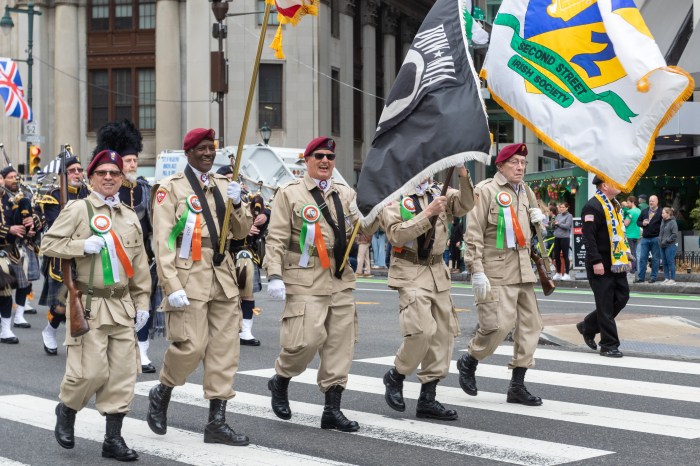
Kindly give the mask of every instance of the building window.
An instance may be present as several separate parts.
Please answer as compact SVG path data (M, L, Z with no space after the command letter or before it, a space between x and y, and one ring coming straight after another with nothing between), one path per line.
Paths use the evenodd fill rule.
M331 36L335 38L340 38L340 15L339 0L331 0L330 4L331 12Z
M155 28L155 13L156 9L155 0L90 0L90 8L89 29L91 32L98 31L127 31L137 29L145 30Z
M264 11L266 7L265 0L257 0L257 7L256 11L260 12L257 14L257 22L258 26L262 25L264 17ZM275 26L279 25L279 21L278 21L276 9L272 7L268 19L268 26Z
M90 70L89 75L89 131L96 131L106 122L114 120L129 119L138 127L145 130L155 130L155 69L121 68L113 68L104 70Z
M331 82L331 131L334 136L340 136L340 71L332 67L331 74L332 81Z
M283 64L260 64L258 82L258 127L261 127L263 123L267 122L268 126L273 129L279 129L283 128L283 121L282 117L283 111Z

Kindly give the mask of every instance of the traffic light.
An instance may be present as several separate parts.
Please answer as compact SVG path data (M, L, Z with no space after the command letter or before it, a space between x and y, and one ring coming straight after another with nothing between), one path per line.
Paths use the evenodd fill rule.
M41 150L37 145L31 145L29 152L30 153L29 158L29 174L30 176L35 174L41 170L41 156L40 158Z

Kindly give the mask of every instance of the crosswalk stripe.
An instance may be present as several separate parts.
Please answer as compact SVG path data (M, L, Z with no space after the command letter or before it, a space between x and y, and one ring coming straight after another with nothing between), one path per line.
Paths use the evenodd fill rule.
M528 439L524 442L522 437L519 437L406 419L394 419L378 414L342 409L346 416L351 419L357 419L361 424L361 428L355 435L404 444L521 465L553 465L582 460L614 453L612 452L545 441ZM270 408L270 397L247 393L238 392L233 401L227 405L227 410L238 414L315 428L320 428L320 422L323 406L301 402L289 401L293 416L292 421L284 421L276 417ZM208 407L208 401L202 398L202 386L189 383L172 391L171 401L203 407ZM150 389L157 381L136 383L135 394L147 396Z
M614 359L603 357L596 353L584 353L538 348L535 353L535 359L540 359L556 361L598 365L634 369L667 372L672 372L681 374L700 375L700 363L677 361L661 359L634 357L626 356L619 359ZM499 346L494 354L512 356L514 349L510 346Z
M29 466L25 463L23 463L12 460L8 458L2 457L0 457L0 466Z
M460 388L446 387L438 387L438 398L444 404L466 407L573 423L668 436L687 439L700 438L700 420L680 417L557 401L545 400L543 406L531 407L515 404L507 403L505 393L495 393L479 391L478 397L469 397ZM384 395L385 389L382 379L351 374L348 381L347 389L361 392ZM316 385L317 370L307 369L305 372L293 378L293 382ZM420 391L420 384L413 382L404 382L404 399L418 399ZM239 372L239 374L268 378L275 374L274 368Z
M590 390L632 395L641 395L648 397L690 402L700 402L700 388L687 386L594 376L542 370L530 369L527 373L527 382ZM499 366L480 363L477 369L477 376L505 380L511 380L512 371L506 366ZM394 356L386 357L360 359L355 361L388 366L394 366ZM458 374L455 360L450 362L449 373Z
M128 417L124 417L123 434L128 445L141 454L146 454L193 465L277 465L282 464L309 465L313 464L336 465L344 464L316 457L254 445L243 447L235 447L218 444L203 444L202 434L169 427L167 435L159 436L151 432L146 422ZM48 430L53 431L56 420L54 412L56 401L27 395L0 396L0 418ZM85 439L101 443L104 439L105 419L94 409L83 409L78 413L75 426L75 439ZM53 445L57 450L61 446Z

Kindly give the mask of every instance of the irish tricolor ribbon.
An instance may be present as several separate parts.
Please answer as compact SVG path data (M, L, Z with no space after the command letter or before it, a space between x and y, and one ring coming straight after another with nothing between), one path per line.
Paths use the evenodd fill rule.
M113 231L110 217L104 214L95 214L90 221L90 226L93 232L104 239L107 248L101 248L101 257L103 272L105 286L110 286L120 281L119 268L119 262L123 266L128 278L133 277L134 273L132 265L118 237Z
M177 238L182 234L182 242L179 257L183 259L188 259L191 250L193 261L199 261L202 257L202 237L200 213L202 212L202 207L197 195L193 194L187 197L186 202L188 209L183 213L175 226L174 226L168 239L168 246L171 251L174 251Z
M497 222L497 228L496 247L502 249L507 245L508 248L514 248L517 244L521 247L525 247L526 242L515 211L512 204L512 196L504 191L500 191L497 195L496 199L500 207Z
M320 218L320 210L316 205L308 204L302 208L301 213L303 223L301 230L299 243L302 254L298 265L306 268L314 245L317 249L322 268L330 268L330 262L320 226L318 222Z

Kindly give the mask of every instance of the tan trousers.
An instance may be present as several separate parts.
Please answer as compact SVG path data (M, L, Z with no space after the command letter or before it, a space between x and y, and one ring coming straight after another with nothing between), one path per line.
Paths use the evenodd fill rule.
M543 327L541 318L532 283L499 286L491 286L491 296L482 302L477 302L479 328L468 347L469 354L477 360L481 360L491 355L502 342L513 328L513 359L509 364L509 368L520 367L531 368L535 365L533 355L539 340L540 333Z
M140 360L136 341L134 328L120 325L104 325L97 328L93 328L80 339L80 344L67 346L66 371L61 385L59 398L66 406L75 410L81 410L95 394L96 409L102 414L128 413L134 396L134 387L140 367Z
M452 300L449 291L439 292L416 288L399 288L400 326L404 341L397 352L394 363L397 371L404 375L410 375L420 366L418 378L421 383L425 383L445 378L448 374L455 336L459 334L459 325L454 312Z
M371 273L370 262L370 256L369 252L370 244L366 242L366 244L358 244L357 265L356 272L359 274L367 274Z
M280 344L282 349L275 365L276 372L279 376L290 378L301 374L317 353L321 356L317 379L320 391L325 393L332 385L346 386L348 374L351 366L357 334L357 317L351 289L330 295L324 296L298 295L287 295L280 331Z
M240 341L239 336L241 317L240 299L227 300L218 280L214 279L214 284L211 288L209 301L189 300L191 304L182 310L166 307L167 334L171 342L165 354L159 382L172 387L183 385L188 377L203 360L204 369L203 386L205 399L215 399L228 400L234 397L235 393L232 387L235 374L238 367L240 351Z

